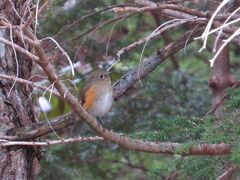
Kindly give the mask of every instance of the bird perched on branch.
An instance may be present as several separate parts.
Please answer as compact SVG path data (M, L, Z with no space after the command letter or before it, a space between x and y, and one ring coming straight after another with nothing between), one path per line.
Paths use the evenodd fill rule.
M88 112L93 116L98 118L104 116L111 109L113 102L113 90L110 77L110 73L101 69L97 69L92 72L87 79L85 84L80 94L79 100L80 99L82 105L86 110Z

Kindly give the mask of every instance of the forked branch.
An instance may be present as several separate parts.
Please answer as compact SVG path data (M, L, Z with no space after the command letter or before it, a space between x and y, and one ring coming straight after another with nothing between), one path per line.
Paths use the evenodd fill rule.
M65 127L71 124L76 122L80 119L87 124L93 129L102 137L107 141L115 143L126 148L139 151L156 153L171 154L178 153L184 155L220 155L229 154L231 151L231 146L226 144L208 144L198 145L190 147L188 151L184 152L177 152L179 148L181 148L183 144L176 143L154 142L147 142L140 140L129 138L116 133L103 127L90 115L84 110L78 102L75 97L73 97L64 85L59 81L57 76L51 64L47 62L44 52L40 43L36 49L40 59L42 60L40 65L49 77L50 81L54 82L56 88L59 92L61 94L62 98L66 100L75 112L76 116L72 120L68 119L64 119L61 121L58 120L51 122L52 127L50 128L48 124L44 122L39 124L38 123L38 128L32 126L28 132L26 128L18 131L17 135L19 139L33 139L51 132L51 128L57 129ZM184 47L186 38L189 37L188 44L194 39L188 35L194 35L198 32L188 32L177 41L170 44L162 50L157 53L144 62L140 67L140 78L142 78L149 74L152 71L172 54L180 50ZM114 91L115 93L115 98L118 98L120 96L136 82L138 81L137 68L128 73L119 81L115 85ZM124 89L121 91L119 90Z

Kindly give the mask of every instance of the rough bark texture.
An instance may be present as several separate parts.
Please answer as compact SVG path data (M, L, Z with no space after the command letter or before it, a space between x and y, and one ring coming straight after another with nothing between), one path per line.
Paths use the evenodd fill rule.
M212 76L209 82L209 85L212 90L213 95L212 106L212 110L213 114L217 119L222 117L224 115L223 106L223 101L225 100L226 94L225 92L226 88L233 86L236 82L235 78L231 75L230 70L229 46L227 45L221 52L215 61L214 66L213 64ZM225 6L224 7L221 11L225 12L229 12L233 10L237 7L237 2L236 0L232 0ZM221 2L220 0L214 0L216 1L211 1L208 3L209 9L213 13ZM221 38L223 38L224 37L220 37L217 43L216 51L216 53L221 46L222 46L223 42Z
M32 103L32 99L28 97L32 90L28 86L21 84L16 83L12 89L13 82L6 80L0 79L0 135L14 135L15 128L31 125L35 120L34 112ZM39 165L36 153L37 148L29 147L16 146L8 148L0 147L0 179L6 179L13 180L36 179L39 169ZM17 76L17 68L19 72L19 77L25 79L29 79L30 75L31 75L32 63L26 59L26 57L18 53L17 54L17 59L12 48L0 43L0 73L13 76ZM12 24L20 24L21 20L15 13L13 7L19 14L19 16L23 16L23 4L26 2L22 0L14 0L10 1L6 0L2 0L1 3L0 14L5 18ZM9 29L0 29L0 36L10 40L11 38ZM12 37L12 40L17 44L24 46L19 39ZM17 66L17 60L19 65Z
M218 118L222 117L224 112L222 108L223 101L225 96L225 90L227 87L231 87L236 82L234 78L230 73L230 67L229 52L229 48L230 47L226 46L217 58L214 64L212 72L212 76L210 81L209 84L212 90L213 94L212 106L214 109L214 115L217 119ZM217 49L219 49L221 47L222 43L221 39L217 45Z

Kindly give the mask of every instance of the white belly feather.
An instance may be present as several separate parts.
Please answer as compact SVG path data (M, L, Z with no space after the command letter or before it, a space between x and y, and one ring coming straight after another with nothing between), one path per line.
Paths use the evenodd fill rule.
M89 112L94 116L98 116L100 117L107 113L110 109L112 105L113 101L112 93L109 93L105 94L98 98L98 101L97 99L91 109L89 109Z

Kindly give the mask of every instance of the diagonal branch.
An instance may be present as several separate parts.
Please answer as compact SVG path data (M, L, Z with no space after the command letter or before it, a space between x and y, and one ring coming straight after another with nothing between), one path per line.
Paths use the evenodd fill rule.
M236 166L232 166L230 167L221 175L216 179L219 180L223 180L232 179L232 175L234 174L237 169L237 167Z
M79 35L62 42L60 43L67 42L79 39L83 36L91 32L95 31L100 28L108 24L118 21L122 19L126 19L138 14L141 13L149 11L158 11L162 13L160 14L164 14L170 16L174 18L183 19L190 19L195 17L199 17L200 18L204 21L207 21L207 13L202 12L197 10L195 10L181 6L173 4L159 4L155 6L149 6L138 8L136 7L137 10L135 11L122 16L119 16L115 18L102 22L101 22L85 31Z
M161 51L159 50L158 49L158 53L150 57L139 66L141 67L137 67L133 70L124 75L123 77L114 84L114 99L116 100L118 99L137 82L138 82L139 78L143 78L153 71L156 68L163 62L171 55L177 52L183 48L186 42L185 42L189 35L192 35L187 43L189 43L193 40L193 36L197 33L197 31L195 32L188 32L178 40L175 42L171 43ZM47 122L42 122L37 125L37 129L35 126L26 128L27 129L19 129L17 132L19 139L31 139L39 137L52 132L51 128ZM53 129L57 130L63 128L72 124L80 120L79 119L78 117L77 119L75 114L74 114L69 113L64 115L59 119L57 118L51 121L51 125ZM59 80L55 79L54 78L55 86ZM44 66L49 66L49 63L48 63L41 65ZM140 68L140 73L138 77L138 74L138 68ZM52 69L51 71L47 71L48 73L53 72L54 72ZM96 128L99 128L99 125L97 124ZM65 95L63 91L63 96L67 96Z
M104 139L104 138L97 136L93 137L78 137L70 138L66 139L56 140L42 142L38 142L32 141L34 142L26 141L16 141L4 140L0 139L0 147L14 146L18 145L25 146L46 146L62 144L67 144L79 142L90 142L103 141Z
M157 54L152 56L145 61L140 66L138 72L138 68L135 69L131 71L126 74L119 80L114 84L114 99L116 100L120 98L128 90L137 82L139 81L139 78L143 78L153 71L156 67L166 60L169 57L185 47L188 44L192 42L193 38L198 32L199 31L191 32L189 31L178 40L176 42L170 43L163 49L162 50L158 50ZM186 38L187 40L189 37L189 39L186 43ZM137 73L139 72L140 74Z
M0 42L5 44L11 47L13 46L16 50L27 56L31 59L35 61L38 61L39 59L39 58L25 49L18 45L13 43L10 43L12 42L2 37L0 37Z
M80 119L86 123L97 133L103 138L107 141L112 142L118 144L123 147L133 150L155 153L171 154L178 153L184 155L222 155L231 153L231 146L226 144L210 144L196 145L191 147L188 151L184 152L178 152L178 149L182 147L182 144L178 143L152 142L147 142L140 140L129 138L116 133L103 127L89 114L84 110L77 100L68 90L62 83L57 75L55 70L48 60L39 40L29 31L28 32L29 37L35 41L35 49L39 58L39 61L35 61L42 67L49 79L54 84L60 95L72 108L75 112L74 117L71 119L67 118L61 121L57 120L51 122L51 127L47 122L43 122L31 127L25 127L22 129L18 129L16 133L17 137L17 140L24 139L33 139L52 132L52 128L57 129L65 127L76 122ZM187 32L185 35L175 42L170 44L162 50L158 50L157 53L145 61L137 68L131 71L125 75L115 84L114 89L114 95L116 100L126 91L130 88L137 82L139 78L143 78L153 71L156 67L167 59L170 55L175 53L182 49L188 43L192 42L193 38L191 35L197 34L197 32ZM140 73L138 77L137 75L138 69L140 69ZM189 40L185 42L187 38Z
M57 120L58 121L51 122L52 127L50 128L48 124L44 122L39 124L38 123L38 128L34 127L30 127L28 132L26 129L18 132L17 134L20 139L32 139L51 132L51 128L58 129L66 126L78 121L79 118L86 123L99 134L107 141L112 142L129 149L134 150L146 152L169 154L173 154L183 145L178 143L151 142L147 142L126 137L104 128L90 115L84 110L78 102L75 97L73 97L64 85L59 81L54 69L51 65L47 60L43 50L40 43L39 45L35 47L41 61L39 64L47 74L51 82L55 82L55 86L61 95L69 104L75 112L77 116L76 119L72 117L72 120L66 119L61 121ZM187 32L184 36L174 43L171 43L161 51L151 57L140 65L140 78L145 77L172 54L175 53L184 47L186 38L191 34L194 35L197 33ZM205 144L203 145L193 146L187 151L178 154L189 155L217 155L229 154L231 151L231 146L224 144ZM125 75L115 86L114 90L116 99L124 93L128 89L138 80L137 73L138 67ZM192 42L193 38L190 36L188 43Z
M50 94L54 94L55 96L60 97L59 93L54 91L52 91L48 88L45 86L40 85L28 80L16 77L3 74L0 74L0 79L4 79L12 81L16 81L16 82L24 84L29 85L36 88L41 89L41 90L49 92Z
M121 4L123 5L118 5L108 6L105 8L95 11L93 11L93 12L81 17L81 18L75 21L70 24L68 24L62 27L56 35L55 34L53 38L55 38L60 35L64 33L71 28L75 26L80 24L82 22L88 18L96 15L109 10L113 9L117 7L122 7L131 6L127 4ZM136 6L135 4L134 7Z
M157 31L145 37L140 39L125 47L119 50L118 49L117 56L119 57L124 53L126 53L128 51L132 50L132 49L137 47L153 39L157 38L165 32L173 28L181 25L187 23L195 23L200 25L201 24L205 23L205 20L202 18L193 18L189 19L176 19L172 21L178 21L169 25L163 26L163 24L162 24L156 29Z

